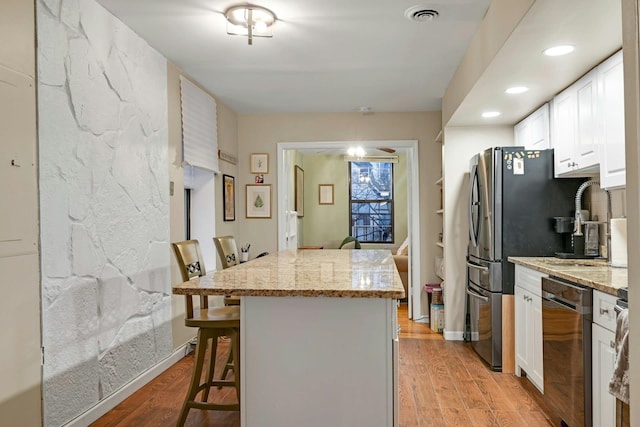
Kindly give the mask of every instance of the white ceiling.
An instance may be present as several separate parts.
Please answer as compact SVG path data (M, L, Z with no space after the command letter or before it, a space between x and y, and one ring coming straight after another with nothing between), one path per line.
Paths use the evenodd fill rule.
M255 0L255 4L272 9L279 19L274 28L274 38L257 38L250 47L245 37L227 35L223 11L240 1L186 0L97 0L166 57L204 86L221 101L240 114L283 112L354 112L361 106L370 107L373 112L400 112L439 110L444 93L488 7L490 0L441 0L436 2L411 0ZM449 121L450 126L514 124L621 46L620 0L536 0L515 30ZM438 20L419 23L405 18L405 11L416 4L440 12ZM577 51L563 58L544 58L540 53L544 48L558 42L575 44ZM531 91L518 96L506 95L503 90L512 84L527 85ZM488 109L501 111L503 115L491 120L480 119L480 113Z
M565 88L622 47L621 0L536 0L488 67L448 122L450 126L499 124L514 124ZM541 54L544 49L559 44L573 44L576 50L568 55L560 57L548 57ZM519 95L509 95L504 92L509 86L528 86L530 91ZM482 119L481 111L500 111L502 116L492 119Z
M352 112L361 106L370 107L373 112L396 112L440 110L442 96L468 45L488 7L489 0L446 0L421 2L417 0L257 0L251 2L274 11L279 20L274 27L274 37L254 39L253 46L248 46L246 37L227 35L223 12L229 7L244 2L225 0L97 0L166 57L203 85L221 101L238 113L299 112ZM422 23L409 20L403 13L416 3L440 12L438 20Z

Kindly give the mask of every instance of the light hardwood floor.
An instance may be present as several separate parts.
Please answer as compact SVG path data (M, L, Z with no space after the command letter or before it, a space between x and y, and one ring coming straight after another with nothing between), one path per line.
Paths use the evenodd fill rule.
M416 323L408 320L406 304L401 304L398 315L400 328L400 400L400 427L437 426L552 426L536 398L532 398L526 381L512 375L493 372L485 365L466 343L445 341L440 334L431 331L428 324ZM174 426L187 389L193 362L193 355L184 358L93 424L93 426ZM192 410L187 419L186 426L240 427L239 412L222 412ZM232 388L215 392L213 398L232 403L235 398ZM217 365L222 366L225 354L221 351ZM227 344L222 342L221 348L225 349ZM301 426L281 426L286 427L305 427Z

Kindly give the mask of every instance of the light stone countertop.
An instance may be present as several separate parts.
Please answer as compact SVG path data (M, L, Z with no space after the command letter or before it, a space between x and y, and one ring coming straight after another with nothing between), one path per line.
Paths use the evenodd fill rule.
M173 287L173 293L181 295L277 296L381 298L390 298L397 299L405 297L404 289L390 250L363 250L300 250L282 251L223 270L214 272Z
M613 295L617 295L617 289L628 286L628 272L626 268L610 267L604 260L590 259L563 259L551 257L508 257L508 261L526 267L563 279L589 287Z

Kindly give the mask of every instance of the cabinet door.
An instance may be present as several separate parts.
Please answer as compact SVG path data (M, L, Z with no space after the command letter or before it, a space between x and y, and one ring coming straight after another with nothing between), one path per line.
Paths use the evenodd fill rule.
M573 87L570 87L554 97L552 107L552 145L554 149L554 171L556 177L573 170L573 157L575 141L574 139L575 133L575 91Z
M575 168L583 170L588 168L597 167L599 163L599 158L597 146L597 127L596 123L597 113L597 96L596 71L593 70L584 76L573 85L576 91L576 133L574 155Z
M531 361L529 365L528 377L535 386L542 392L544 392L543 359L543 341L542 318L542 298L539 296L532 295L532 300L530 303L531 308L530 313L531 317L530 321L531 327L530 340L531 338Z
M517 123L514 127L514 136L515 146L522 146L527 147L529 144L530 122L528 117Z
M520 376L521 370L525 370L528 374L530 370L531 349L530 348L530 339L531 330L529 320L531 317L530 312L531 304L527 301L532 295L520 286L515 286L514 292L515 302L515 337L516 369L516 375Z
M593 427L607 427L616 425L615 414L615 408L616 402L614 397L609 392L609 382L613 373L615 364L615 349L614 347L615 333L608 330L596 324L592 324L592 354L593 418Z
M601 187L610 189L626 187L625 152L624 111L624 90L623 73L622 52L618 52L598 67L598 94L600 117L600 124L599 135L602 148L600 171Z
M549 131L549 104L545 104L528 117L529 126L528 139L526 149L541 150L550 148Z

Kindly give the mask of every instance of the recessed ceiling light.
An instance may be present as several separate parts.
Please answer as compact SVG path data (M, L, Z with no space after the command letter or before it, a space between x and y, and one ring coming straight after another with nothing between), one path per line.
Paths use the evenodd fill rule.
M556 46L548 48L543 51L543 54L547 56L558 56L565 55L574 51L575 47L572 45L558 45L560 46Z
M528 91L529 89L528 87L522 86L515 86L513 87L508 88L504 91L508 94L520 94Z
M488 112L483 112L482 115L483 118L491 118L499 116L501 113L497 111L486 111Z

